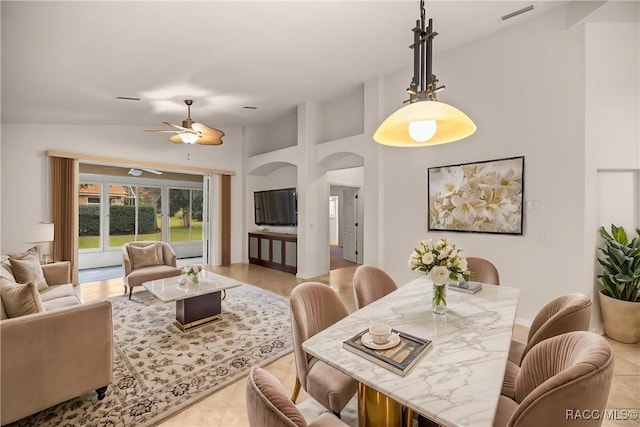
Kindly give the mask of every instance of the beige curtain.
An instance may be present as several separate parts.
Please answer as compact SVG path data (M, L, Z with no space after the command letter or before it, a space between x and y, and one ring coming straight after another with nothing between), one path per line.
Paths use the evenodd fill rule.
M229 265L231 260L231 176L227 175L220 175L220 205L221 231L220 235L221 255L221 265Z
M78 285L78 198L79 176L79 163L77 159L58 157L51 157L51 215L54 226L53 261L71 261L72 283Z

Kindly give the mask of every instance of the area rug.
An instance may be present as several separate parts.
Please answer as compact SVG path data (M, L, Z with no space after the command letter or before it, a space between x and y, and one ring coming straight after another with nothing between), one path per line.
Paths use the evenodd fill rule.
M184 333L173 325L175 303L162 303L146 291L136 293L130 302L127 296L111 298L113 306L114 346L113 381L104 400L98 401L94 392L60 404L14 423L12 426L98 426L109 427L154 425L247 374L252 365L262 365L288 353L292 350L288 302L285 298L250 285L245 285L227 290L227 298L222 302L223 316L220 320Z

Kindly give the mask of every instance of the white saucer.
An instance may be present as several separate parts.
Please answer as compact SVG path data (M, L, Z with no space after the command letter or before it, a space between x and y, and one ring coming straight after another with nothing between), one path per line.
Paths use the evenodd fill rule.
M369 348L377 350L384 350L392 348L400 343L400 336L396 333L392 333L389 339L385 343L379 344L375 343L370 336L369 333L364 333L361 338L361 341L363 345Z

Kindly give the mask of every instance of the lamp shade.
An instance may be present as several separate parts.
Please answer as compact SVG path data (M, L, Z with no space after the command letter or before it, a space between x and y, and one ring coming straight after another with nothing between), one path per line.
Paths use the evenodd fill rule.
M417 101L402 107L392 114L381 124L373 135L373 139L380 144L399 147L417 147L444 144L465 138L473 134L477 130L476 126L468 116L453 106L437 101ZM436 127L432 137L422 141L416 140L410 135L409 128L412 123L428 122L435 121Z
M32 238L29 242L36 243L41 243L50 242L54 241L54 223L37 223L33 229L33 233Z

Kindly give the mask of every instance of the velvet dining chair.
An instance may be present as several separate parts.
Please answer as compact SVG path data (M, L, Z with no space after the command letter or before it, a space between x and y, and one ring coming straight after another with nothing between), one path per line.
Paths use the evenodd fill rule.
M301 387L315 400L329 410L338 415L357 391L357 382L349 376L306 353L302 347L302 343L316 334L330 326L348 315L347 307L334 290L326 284L315 282L308 282L297 285L290 294L290 306L293 344L296 369L296 383L291 399L295 403Z
M486 284L499 285L500 283L499 273L495 265L490 261L486 259L477 257L467 257L468 270L471 271L471 275L470 279L474 281Z
M250 371L247 381L246 392L247 415L249 420L250 427L347 427L347 425L331 413L325 412L308 424L303 415L287 396L287 392L281 382L265 369L254 366Z
M387 273L376 267L368 265L361 265L355 270L353 278L353 285L356 308L359 309L381 298L397 289L397 285Z
M566 333L576 331L584 331L588 330L591 315L592 299L588 296L582 294L574 293L560 296L547 303L536 315L529 330L527 343L512 340L502 389L502 394L508 397L513 397L515 392L515 380L518 374L522 361L528 352L538 344L549 338Z
M604 417L586 416L584 414L602 413L607 404L613 373L613 355L610 345L606 339L595 333L583 331L567 333L550 338L535 345L525 356L515 381L514 397L510 398L504 395L500 395L493 427L575 426L600 426Z

